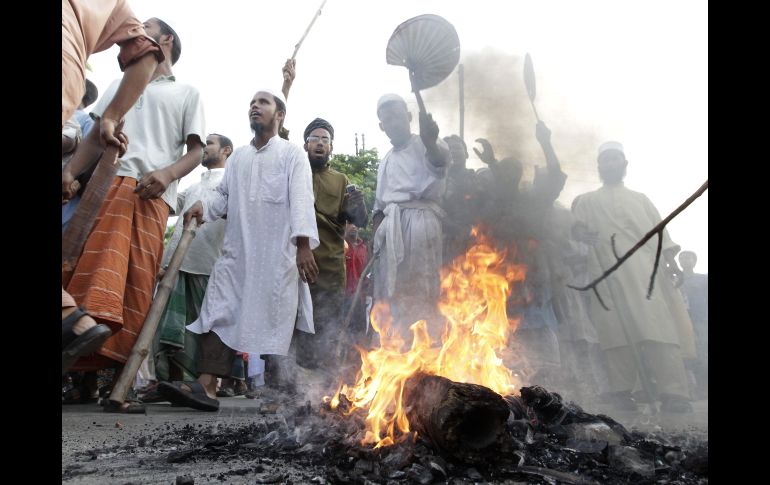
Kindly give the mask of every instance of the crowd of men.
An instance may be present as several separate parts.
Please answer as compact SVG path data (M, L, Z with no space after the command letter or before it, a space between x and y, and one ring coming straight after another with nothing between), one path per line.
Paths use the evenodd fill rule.
M471 228L481 226L500 247L516 247L515 258L528 266L527 279L508 298L507 313L521 317L505 363L520 366L527 382L574 390L579 397L603 395L618 408L635 411L639 399L660 401L663 412L690 413L692 398L707 397L707 276L694 274L695 253L681 253L682 273L675 259L680 249L663 230L662 259L651 298L647 298L648 279L656 260L656 243L648 243L598 286L598 293L573 291L566 285L584 285L598 277L662 219L648 197L623 186L628 162L622 144L610 141L598 147L597 166L603 187L575 198L570 211L556 202L566 182L546 124L538 122L534 131L547 163L528 186L522 182L523 163L509 156L498 160L490 143L480 138L482 170L467 169L468 148L458 135L441 138L432 115L419 111L415 135L406 101L395 93L381 96L374 111L393 147L379 161L374 207L370 215L361 191L330 166L335 136L333 124L319 116L305 128L300 144L289 140L283 126L296 65L286 61L281 91L261 86L248 103L249 124L254 136L248 145L236 147L226 135L206 132L203 105L196 87L177 81L171 69L181 55L181 38L169 24L155 17L139 23L124 0L106 0L98 5L63 1L62 178L62 228L97 213L76 265L62 271L62 373L77 373L65 396L68 403L101 400L108 412L144 412L144 404L164 401L205 411L218 411L221 397L264 392L301 392L307 376L329 387L346 367L356 368L355 353L339 354L339 349L374 345L366 317L372 301L389 303L396 331L407 337L411 323L424 319L434 340L440 342L443 321L437 310L441 266L464 254L473 241ZM141 373L153 382L120 404L106 399L138 338L160 281L188 223L194 218L200 226L186 254ZM97 98L84 77L87 56L118 44L123 77L110 85L87 117L81 111ZM117 171L94 170L106 146L120 150ZM207 169L199 182L178 193L178 181L200 164ZM167 245L163 244L168 217L181 216ZM85 203L101 187L107 192L97 209ZM260 390L244 384L251 375L263 375L265 386ZM357 232L373 222L372 241L362 241ZM99 388L106 369L113 369L112 379Z

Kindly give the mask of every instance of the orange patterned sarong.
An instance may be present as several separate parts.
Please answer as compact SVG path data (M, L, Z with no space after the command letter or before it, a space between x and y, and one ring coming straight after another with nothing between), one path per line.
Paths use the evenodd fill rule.
M72 367L72 371L87 371L113 367L126 362L141 329L152 302L155 281L163 251L163 241L169 210L168 205L161 199L142 200L133 191L137 183L135 178L115 176L74 271L62 274L63 284L75 300L98 322L109 326L113 334L96 354L82 358Z

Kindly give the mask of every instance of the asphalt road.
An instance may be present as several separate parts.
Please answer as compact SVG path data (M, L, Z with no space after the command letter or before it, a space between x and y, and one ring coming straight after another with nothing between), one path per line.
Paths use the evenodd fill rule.
M222 427L234 427L283 419L280 410L266 409L264 400L237 397L220 399L220 410L214 414L162 404L148 404L146 414L134 415L105 413L95 404L71 405L62 406L62 483L74 484L175 484L178 477L191 476L195 484L212 483L264 483L277 476L284 475L277 483L327 483L318 471L278 459L232 460L225 462L202 460L197 462L171 463L167 461L169 454L185 447L182 442L177 446L161 439L161 444L152 444L156 438L176 435L183 429L199 432L213 432ZM708 439L708 401L695 402L695 413L683 415L671 415L661 414L654 416L618 412L607 405L584 409L595 414L607 414L630 429L634 428L646 431L685 432L700 440Z

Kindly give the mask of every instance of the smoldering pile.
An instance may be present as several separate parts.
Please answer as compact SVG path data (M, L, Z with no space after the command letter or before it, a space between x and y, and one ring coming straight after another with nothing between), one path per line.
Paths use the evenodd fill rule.
M263 409L263 413L276 413L271 421L245 426L219 426L206 431L188 425L148 439L139 445L165 451L162 458L167 463L236 462L240 468L231 470L229 474L254 476L256 483L336 483L355 484L378 483L525 483L610 484L617 483L658 484L699 484L708 482L708 441L692 443L689 437L630 431L608 416L589 414L573 403L565 403L559 395L538 386L522 387L520 396L488 398L485 391L469 391L467 386L483 388L472 384L460 384L435 376L422 376L430 380L420 382L420 387L441 385L448 391L430 403L414 403L413 408L432 404L435 409L410 412L410 419L420 431L404 434L391 446L376 448L360 445L365 431L365 414L359 409L345 415L345 398L341 395L341 405L333 412L327 403L315 408L309 401L300 405L290 397ZM282 469L280 463L291 463L293 472ZM220 474L219 480L227 482L227 474ZM415 417L415 412L424 412L423 419Z

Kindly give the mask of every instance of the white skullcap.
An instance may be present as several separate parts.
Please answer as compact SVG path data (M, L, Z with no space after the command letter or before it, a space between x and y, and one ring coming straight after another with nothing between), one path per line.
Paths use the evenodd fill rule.
M405 105L406 103L404 99L400 96L391 92L380 97L377 103L377 112L379 112L381 107L385 104L389 102L395 101L399 101Z
M624 149L622 144L618 142L614 141L609 141L604 143L599 146L598 151L597 157L601 155L604 152L608 150L617 150L624 154Z
M255 92L266 92L274 96L279 99L283 102L286 107L287 103L286 99L280 90L276 90L268 88L261 88L263 89L259 89Z

